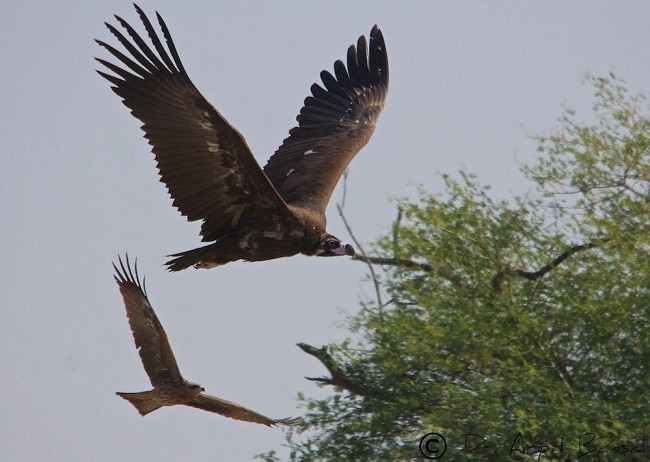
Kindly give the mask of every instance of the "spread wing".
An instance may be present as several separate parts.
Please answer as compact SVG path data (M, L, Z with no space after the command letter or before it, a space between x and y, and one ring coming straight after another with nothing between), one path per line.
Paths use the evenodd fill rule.
M384 105L389 83L388 60L383 35L376 25L371 29L369 50L364 35L358 39L357 47L350 46L347 56L347 69L341 60L334 63L335 76L326 71L320 72L325 89L314 83L311 88L312 96L307 97L297 118L298 126L289 131L290 135L270 159L264 169L277 190L287 203L305 203L315 206L323 212L340 177L356 154L370 139Z
M187 403L187 405L225 416L233 419L262 424L269 426L281 424L282 425L292 425L298 422L300 419L272 419L257 413L238 404L209 395L201 394Z
M128 23L118 16L114 16L131 38L131 41L109 23L105 24L127 51L128 56L103 41L96 41L120 61L120 66L95 58L116 75L96 71L113 84L112 88L135 117L144 123L142 128L155 156L160 175L179 211L191 221L203 220L201 232L204 241L214 240L235 227L242 218L255 209L274 209L277 214L288 213L286 205L256 161L244 139L201 94L189 78L181 62L168 29L160 15L156 14L169 51L163 45L150 21L139 7L135 6L155 51L148 45Z
M116 273L114 277L118 285L123 298L130 327L144 368L154 387L163 382L182 382L183 379L181 375L166 334L151 305L148 300L144 284L141 284L137 270L137 261L133 272L127 256L125 266L120 256L119 261L120 269L113 264Z

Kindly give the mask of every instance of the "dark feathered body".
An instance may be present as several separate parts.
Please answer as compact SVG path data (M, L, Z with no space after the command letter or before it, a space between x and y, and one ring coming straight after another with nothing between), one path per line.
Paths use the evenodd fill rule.
M114 85L112 89L139 120L154 154L161 177L179 211L191 221L202 220L201 235L204 242L215 242L204 247L176 254L167 264L172 272L191 266L207 268L238 260L261 261L299 254L323 256L353 255L353 248L326 232L325 211L336 184L350 162L371 137L385 102L389 79L387 54L382 32L375 26L371 31L369 44L363 35L348 49L346 63L335 61L333 74L326 71L321 72L322 86L314 83L297 118L298 122L264 168L260 167L243 137L203 96L193 84L184 68L167 27L161 17L157 15L166 46L145 14L136 6L151 44L147 43L126 21L116 16L129 38L108 23L108 28L125 49L125 53L102 41L97 41L120 62L120 66L98 59L113 75L97 71Z
M262 261L291 256L301 253L309 256L314 255L318 252L322 242L328 242L328 236L338 245L337 239L325 233L325 216L317 212L302 208L290 206L294 216L289 219L281 220L277 216L269 214L262 214L250 216L243 220L237 228L220 237L212 244L173 255L174 259L167 263L170 270L177 271L192 266L199 268L210 268L241 259L247 261Z

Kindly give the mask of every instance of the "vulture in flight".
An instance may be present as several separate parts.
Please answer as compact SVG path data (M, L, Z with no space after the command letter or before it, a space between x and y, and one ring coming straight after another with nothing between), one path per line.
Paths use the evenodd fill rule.
M354 248L326 232L326 208L337 182L353 158L370 139L385 102L389 80L387 54L383 36L377 25L371 29L369 44L363 35L347 52L347 65L339 60L334 63L334 74L323 70L320 75L323 85L313 84L297 119L298 125L290 130L288 136L262 169L255 159L243 136L208 102L191 81L181 61L169 31L161 16L156 14L166 46L143 11L135 5L151 45L120 17L114 16L129 37L110 24L105 24L125 49L125 53L102 41L96 41L119 61L119 65L95 58L113 74L96 71L112 84L112 89L140 121L155 158L161 179L173 200L173 205L190 221L202 220L200 235L208 245L171 255L172 259L166 263L171 272L191 267L210 268L238 260L261 261L299 254L322 256L354 255Z
M119 257L120 269L113 263L115 278L123 298L130 327L145 370L154 388L150 391L134 393L116 393L121 397L129 401L138 411L143 416L163 406L184 405L201 409L238 420L262 424L269 426L280 424L294 425L299 419L272 419L257 413L238 404L205 394L203 386L185 380L181 374L166 334L147 297L144 283L141 284L137 270L137 262L132 272L127 255L126 266Z

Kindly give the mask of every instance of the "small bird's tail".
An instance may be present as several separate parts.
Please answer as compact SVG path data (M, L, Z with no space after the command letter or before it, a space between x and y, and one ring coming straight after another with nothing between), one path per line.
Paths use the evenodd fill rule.
M160 408L162 406L153 399L152 400L151 391L145 392L131 393L127 393L117 392L116 394L126 400L130 402L138 411L142 416L144 416L153 411Z

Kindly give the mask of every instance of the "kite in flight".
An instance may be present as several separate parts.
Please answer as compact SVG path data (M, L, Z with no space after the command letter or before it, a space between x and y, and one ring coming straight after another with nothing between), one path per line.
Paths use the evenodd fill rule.
M298 126L294 127L263 169L258 164L243 136L208 102L191 81L180 59L167 26L158 13L157 18L166 43L166 48L147 16L135 5L153 48L121 17L114 16L130 38L108 23L107 27L126 50L126 54L101 40L96 41L120 61L119 65L95 58L115 75L96 71L113 85L112 89L140 121L155 158L161 179L173 200L173 205L190 221L202 220L201 240L212 244L171 255L175 258L166 263L170 271L179 271L189 267L210 268L238 260L261 261L301 254L312 256L355 255L352 246L327 233L325 211L336 184L350 162L371 137L385 102L389 80L388 59L383 36L377 25L371 29L369 45L363 35L347 50L347 67L341 60L334 62L334 75L325 70L320 75L324 87L314 83L297 118Z
M185 405L216 413L233 419L267 425L293 425L300 419L272 419L257 413L238 404L205 394L203 386L185 380L181 374L166 334L147 297L144 281L141 285L136 264L132 272L127 255L126 265L119 259L120 269L113 264L116 273L115 278L124 301L130 327L145 370L153 386L153 390L136 393L116 393L121 397L129 401L138 411L143 416L164 406Z

